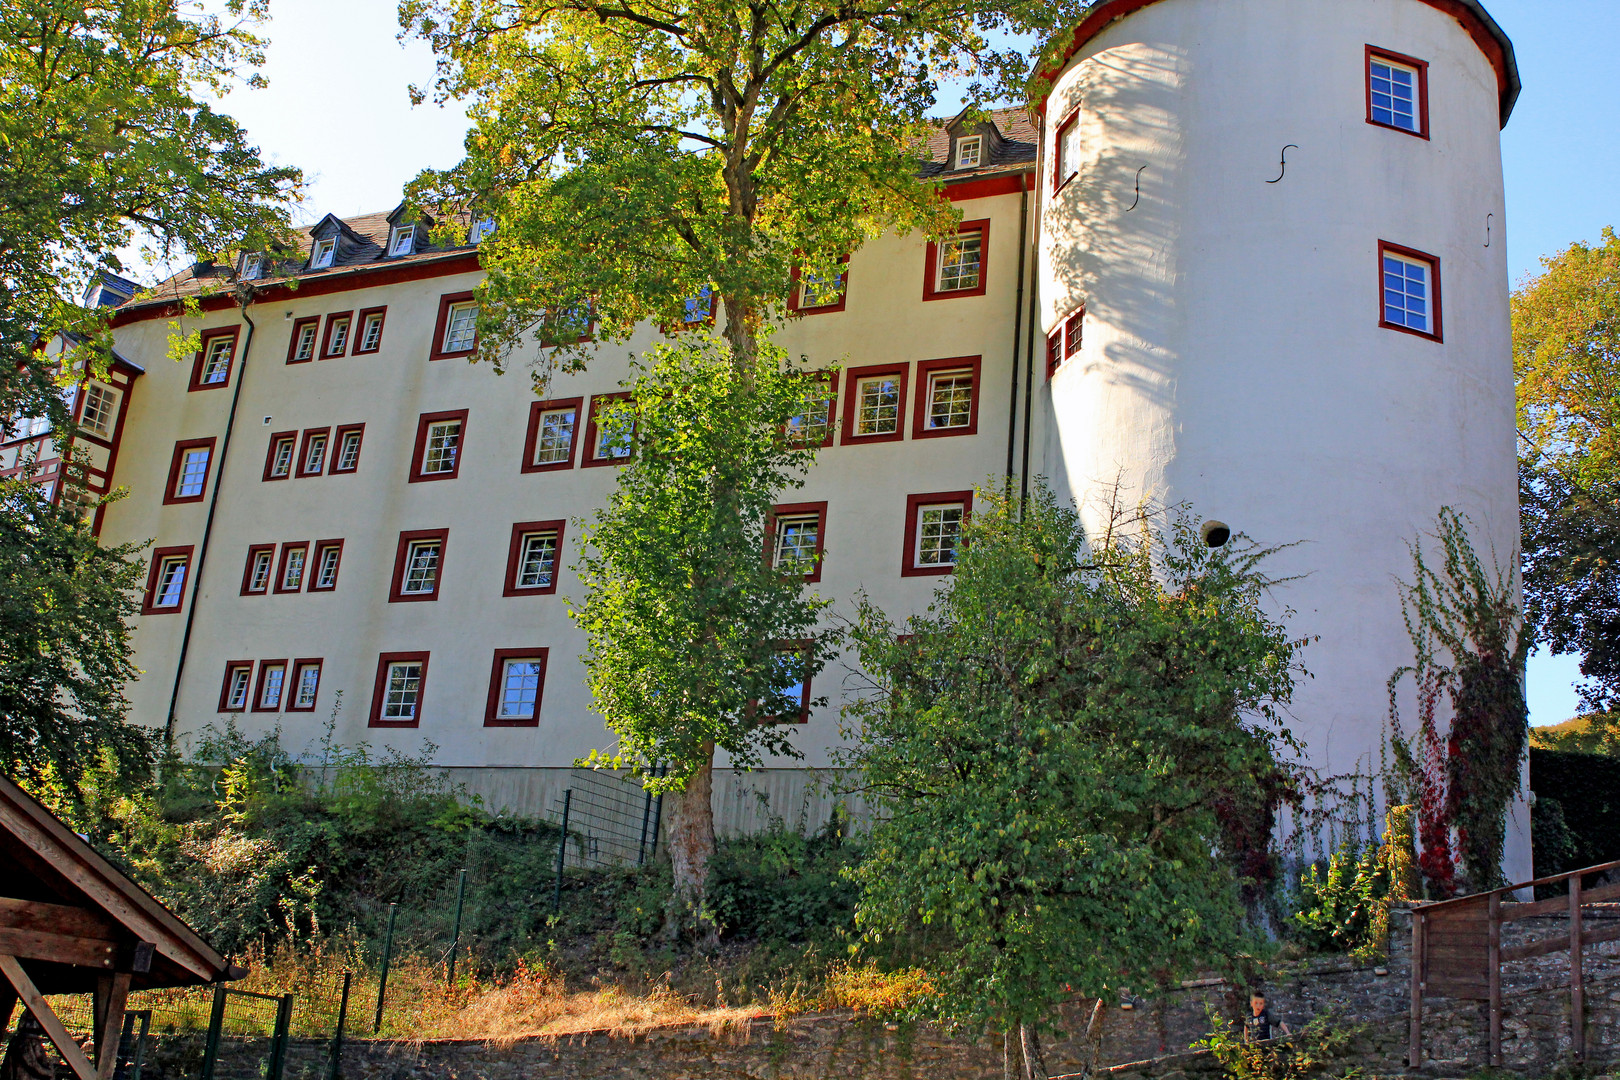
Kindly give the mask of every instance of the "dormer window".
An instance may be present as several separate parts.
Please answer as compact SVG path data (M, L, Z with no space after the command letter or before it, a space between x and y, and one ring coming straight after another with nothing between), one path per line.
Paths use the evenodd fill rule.
M977 167L982 163L983 149L983 136L976 135L962 138L957 141L957 148L955 168L960 169Z
M389 256L395 256L410 255L413 251L417 225L409 224L394 227L389 248Z
M496 231L496 221L492 218L485 218L474 223L469 231L468 244L476 245Z
M310 261L310 269L322 269L331 267L334 261L337 243L336 238L327 238L314 241Z
M259 252L243 253L239 278L246 280L254 280L262 276L263 266L263 254Z

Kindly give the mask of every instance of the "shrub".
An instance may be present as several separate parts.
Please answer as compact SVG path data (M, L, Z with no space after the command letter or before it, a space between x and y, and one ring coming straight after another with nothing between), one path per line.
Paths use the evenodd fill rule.
M1365 954L1382 951L1387 936L1390 877L1384 852L1377 848L1360 849L1348 838L1329 858L1325 867L1314 863L1300 881L1301 907L1290 919L1304 944L1313 949Z

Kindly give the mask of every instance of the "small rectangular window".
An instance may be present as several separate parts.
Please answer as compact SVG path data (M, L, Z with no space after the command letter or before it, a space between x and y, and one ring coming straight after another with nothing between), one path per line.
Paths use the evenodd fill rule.
M284 543L281 550L280 563L274 591L278 593L297 593L303 588L308 550L308 542L297 543Z
M983 137L976 135L958 139L955 169L961 169L978 167L981 163L983 144Z
M432 601L437 600L442 577L444 554L447 543L448 529L403 532L399 536L389 602Z
M986 255L988 247L989 220L963 222L957 234L937 243L928 242L926 254L926 275L924 283L924 301L951 297L984 295L986 288Z
M503 649L495 651L485 722L486 726L534 726L537 722L541 706L548 649Z
M627 409L614 409L607 417L603 416L604 411L629 401L629 393L619 392L592 396L586 434L585 466L616 465L628 461L633 454L635 431L634 413Z
M806 447L825 447L831 444L835 401L827 375L811 375L805 377L802 410L788 419L786 434L791 445Z
M464 441L468 410L426 414L420 416L409 481L414 482L453 479L458 475Z
M316 704L323 660L313 658L294 660L292 671L291 698L287 707L288 711L312 711Z
M310 361L314 358L321 320L318 315L297 320L293 325L286 364L292 364Z
M307 591L330 591L336 588L343 544L343 540L321 540L315 546L314 572Z
M534 467L567 467L572 462L579 407L577 400L565 403L541 403L531 412L531 424L529 466Z
M970 513L972 492L962 491L908 496L906 514L906 548L903 555L902 576L911 576L949 573L957 563L960 553L962 531Z
M800 314L814 314L845 310L848 284L847 255L841 261L845 268L829 276L821 276L806 270L795 269L794 274L797 287L794 293L790 295L790 310Z
M243 280L256 280L262 275L263 263L263 257L261 253L251 252L243 254L240 276Z
M337 243L336 238L315 240L312 246L310 264L310 269L323 269L331 267L334 263Z
M1370 124L1393 129L1428 139L1427 62L1368 46L1366 50L1367 120Z
M904 437L899 419L905 410L909 365L879 365L846 369L842 430L842 443L893 441Z
M697 295L684 299L683 323L686 327L711 321L714 314L714 298L711 286L704 286Z
M281 709L286 673L286 660L267 660L260 663L258 684L253 711L273 712Z
M494 234L496 230L496 221L490 217L475 221L469 230L468 244L474 246L480 244L482 240Z
M429 656L427 652L385 653L380 655L369 720L373 726L415 726L419 724L425 692Z
M182 609L193 547L158 548L153 554L143 605L143 614L176 613Z
M565 522L560 520L515 523L512 528L503 596L547 595L556 593L559 574L559 562Z
M451 306L442 346L443 353L467 352L472 350L475 343L477 307L470 302Z
M1048 377L1054 374L1063 361L1063 330L1060 326L1051 332L1047 340L1046 356L1047 360L1047 373Z
M1380 243L1381 306L1380 326L1412 333L1440 342L1442 335L1439 260L1422 252L1387 243Z
M168 504L203 501L215 439L210 438L202 440L190 440L176 444L170 470L164 503Z
M375 353L379 351L386 313L386 308L363 309L358 315L360 328L359 334L354 351L356 355Z
M773 566L785 571L798 572L807 576L815 571L819 561L820 535L820 516L815 514L791 514L776 517Z
M195 391L225 388L229 385L237 341L238 327L232 327L203 332L199 351L195 358L188 390Z
M307 429L303 436L303 450L300 457L297 475L301 477L320 476L325 468L330 428Z
M976 434L980 357L963 357L924 361L918 365L919 393L912 433L914 438Z
M1083 343L1083 330L1084 308L1072 314L1066 321L1064 330L1065 338L1065 358L1069 357L1080 351Z
M416 225L403 225L395 227L389 250L389 256L398 256L412 254L416 230Z
M266 481L288 478L291 474L296 450L297 435L293 432L278 432L271 435L263 478Z
M350 473L357 471L363 437L364 424L340 426L334 436L336 447L330 470L331 474Z
M249 546L241 589L241 595L262 595L268 592L274 559L275 544Z
M320 354L322 359L341 357L346 353L349 342L349 335L352 322L352 312L328 314Z
M119 396L118 392L95 382L86 384L85 401L80 420L81 426L94 434L104 437L111 436L116 419Z
M811 679L809 673L810 651L808 646L796 645L779 649L775 658L773 677L773 690L781 707L773 709L766 705L767 715L761 718L765 723L786 724L807 723L811 702Z
M219 712L240 712L246 709L251 685L253 665L252 661L231 661L226 664L219 705Z
M1079 116L1077 110L1059 124L1055 136L1053 187L1054 192L1062 188L1079 173Z

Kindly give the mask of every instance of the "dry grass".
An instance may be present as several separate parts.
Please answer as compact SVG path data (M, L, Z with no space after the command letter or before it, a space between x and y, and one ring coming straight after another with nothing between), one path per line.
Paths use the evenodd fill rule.
M847 965L835 967L828 973L823 997L827 1003L877 1015L893 1015L938 995L939 991L923 970L912 968L884 973L871 962L860 966Z

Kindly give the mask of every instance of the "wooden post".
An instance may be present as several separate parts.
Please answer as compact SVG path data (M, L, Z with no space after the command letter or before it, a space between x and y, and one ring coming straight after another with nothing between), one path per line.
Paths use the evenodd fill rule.
M0 954L0 971L11 984L68 1065L78 1080L98 1080L95 1070L14 956Z
M1412 945L1410 987L1410 1011L1408 1067L1415 1069L1421 1065L1423 1053L1421 1031L1423 1003L1424 931L1425 917L1414 907L1411 911L1412 917Z
M1489 1002L1489 1038L1488 1063L1491 1068L1500 1067L1502 1062L1501 1045L1501 1030L1502 1010L1501 1005L1500 892L1492 892L1487 901L1488 942L1487 967Z
M110 1080L116 1067L125 1011L132 975L126 971L99 979L96 996L94 1043L97 1071L101 1080Z
M1581 874L1577 873L1569 878L1569 907L1571 1014L1572 1057L1578 1064L1584 1060L1585 1034L1583 969L1582 879Z

